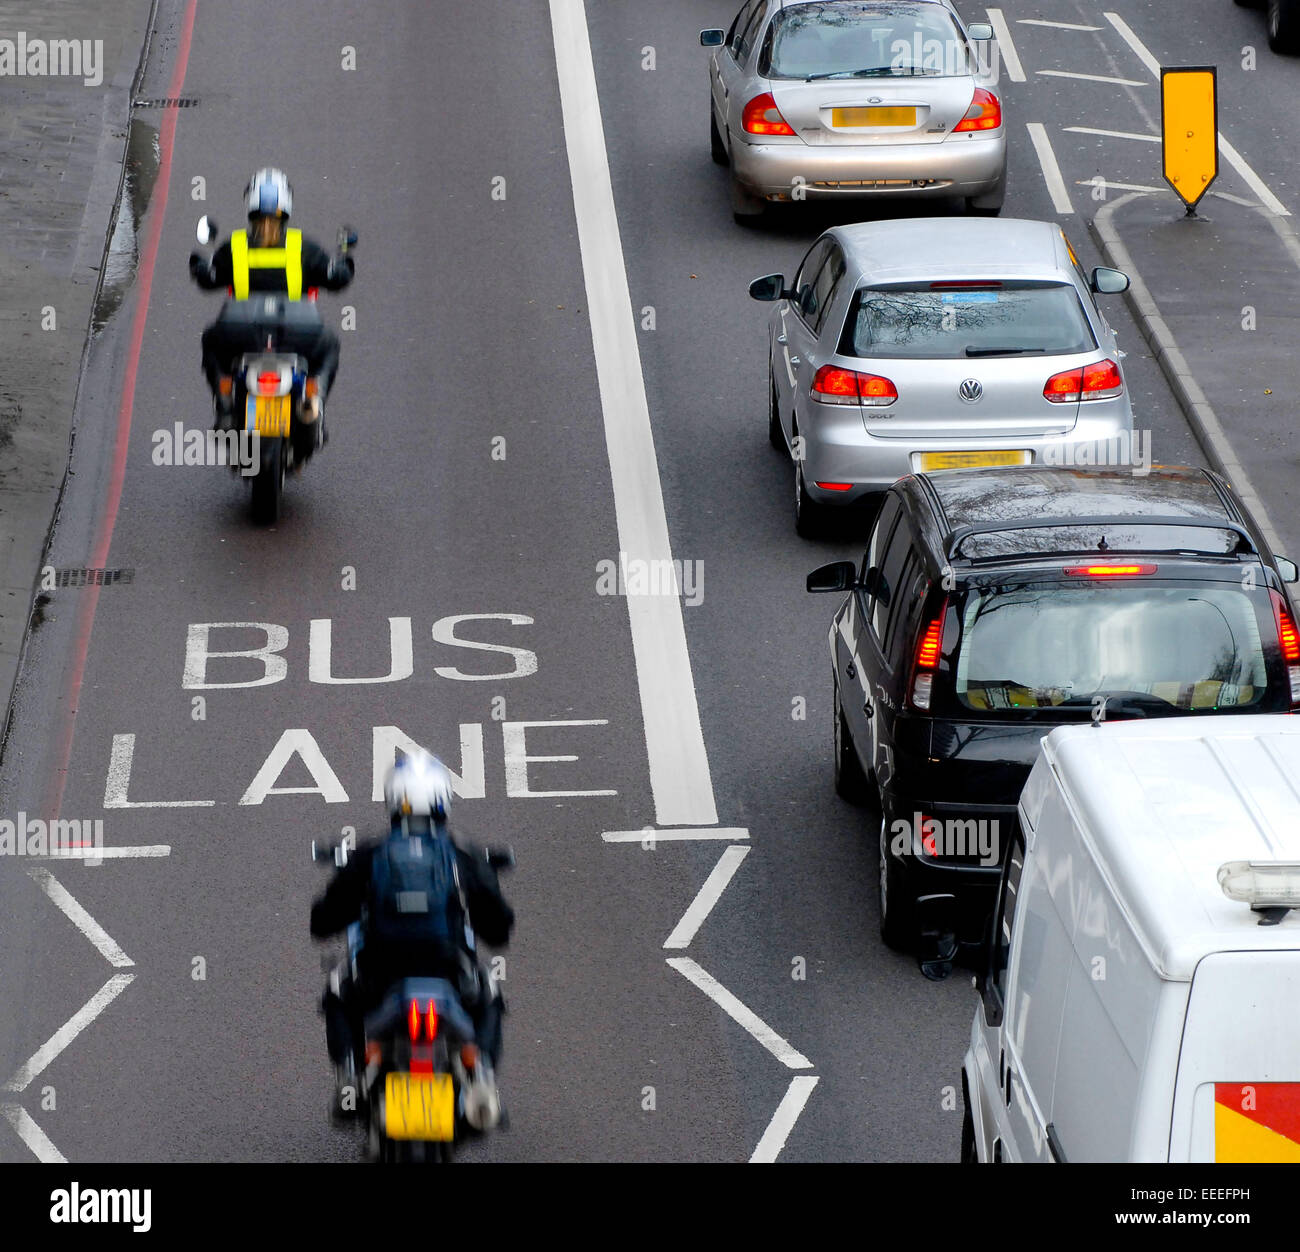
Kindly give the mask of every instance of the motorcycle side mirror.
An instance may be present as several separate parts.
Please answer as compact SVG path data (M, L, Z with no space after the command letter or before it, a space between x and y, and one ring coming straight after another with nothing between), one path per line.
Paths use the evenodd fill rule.
M207 245L214 241L218 234L218 228L215 220L206 215L199 220L196 233L197 239L200 244Z
M338 234L338 245L341 251L345 251L356 246L358 239L355 229L345 225L340 228Z
M487 850L485 855L490 866L494 869L499 870L507 868L512 868L517 864L512 848L494 848Z

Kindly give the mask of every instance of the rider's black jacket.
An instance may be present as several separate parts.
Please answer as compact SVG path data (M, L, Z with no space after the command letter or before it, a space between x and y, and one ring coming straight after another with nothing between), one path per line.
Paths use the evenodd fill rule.
M501 893L497 873L488 863L480 850L454 843L458 870L473 929L477 938L494 947L506 947L514 921L514 912ZM360 919L369 892L371 860L380 843L358 846L350 855L347 864L338 871L323 896L312 904L310 924L313 937L324 938L337 933Z
M331 255L317 243L304 236L302 240L302 280L304 292L311 286L333 291L342 290L354 277L355 264L351 256L344 254ZM190 269L196 283L206 291L233 286L233 270L230 244L228 240L213 252L210 265L206 265L202 256L196 251L191 254ZM285 288L284 270L251 268L249 272L249 292L283 292Z

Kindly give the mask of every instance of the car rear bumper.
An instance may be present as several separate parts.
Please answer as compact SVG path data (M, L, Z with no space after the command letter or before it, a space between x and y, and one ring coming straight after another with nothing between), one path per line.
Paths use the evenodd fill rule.
M751 144L737 138L732 145L732 166L736 179L750 192L768 199L794 199L796 187L804 199L889 194L956 196L973 196L993 191L1005 178L1007 147L1005 130L993 136L956 134L936 144L882 145Z
M803 473L809 498L820 504L850 506L885 491L898 479L923 470L922 455L927 452L966 452L1023 451L1029 454L1028 464L1075 466L1122 465L1130 462L1137 443L1132 439L1132 412L1126 395L1115 400L1097 402L1092 412L1085 411L1068 433L1019 437L1012 435L957 437L937 435L924 439L883 438L870 434L862 410L849 406L831 406L808 401L804 410L818 410L812 420L800 419L799 432L804 440ZM850 485L847 490L820 488L819 481Z

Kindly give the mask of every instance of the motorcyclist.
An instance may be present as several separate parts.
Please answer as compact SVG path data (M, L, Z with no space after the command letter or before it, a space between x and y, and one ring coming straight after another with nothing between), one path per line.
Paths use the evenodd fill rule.
M227 288L231 298L242 301L257 293L280 293L297 302L310 287L337 291L347 286L354 274L354 260L344 251L332 256L318 244L287 225L293 208L293 192L283 171L265 167L254 174L245 190L249 229L237 231L208 258L196 250L189 257L190 274L203 290ZM322 416L324 399L332 386L338 368L339 340L324 324L310 327L286 327L280 338L282 348L305 356L310 372L304 421L315 422ZM233 387L221 385L235 357L262 348L245 327L218 321L202 334L203 369L214 398L217 427L231 424L233 417Z
M446 820L452 797L451 775L443 764L425 752L406 756L389 770L383 787L391 824L387 838L356 847L311 911L311 934L318 939L335 935L354 922L362 922L363 942L357 958L357 979L334 979L322 1002L326 1017L327 1044L335 1069L340 1104L355 1086L363 1064L363 1017L381 1002L390 985L402 977L445 977L455 985L474 1024L480 1055L465 1101L467 1121L481 1130L495 1125L501 1113L495 1075L500 1060L502 1000L494 980L478 961L474 946L474 936L497 948L507 945L515 914L501 894L496 872L483 851L451 841ZM458 950L451 955L440 946L418 943L384 944L366 924L372 902L372 865L393 841L413 838L449 839L455 852L455 869L469 925L460 931Z

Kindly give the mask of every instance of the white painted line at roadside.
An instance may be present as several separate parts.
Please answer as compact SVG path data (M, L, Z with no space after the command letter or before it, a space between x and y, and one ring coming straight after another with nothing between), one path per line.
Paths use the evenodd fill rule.
M614 498L619 547L629 560L671 563L672 554L615 204L583 0L549 0L565 139ZM626 596L640 694L656 820L663 825L711 825L717 822L716 805L695 691L680 601L674 596Z
M1047 187L1056 211L1061 214L1072 214L1074 210L1058 164L1043 124L1039 123L1026 123L1031 140L1039 160Z
M38 1050L15 1074L4 1086L5 1090L21 1091L53 1061L133 980L134 975L120 973L114 975L66 1022Z
M1001 57L1010 78L1014 82L1026 82L1026 76L1007 23L1001 8L988 8L987 15L990 23L994 28L996 39Z
M812 1063L752 1012L731 993L689 957L667 958L667 964L679 972L702 991L780 1061L790 1069L812 1069Z
M1144 80L1134 80L1075 72L1052 70L1037 70L1037 74L1051 77L1080 80L1126 86L1141 86L1150 85Z
M1067 126L1062 129L1067 132L1102 136L1140 141L1159 144L1163 141L1159 135L1152 135L1130 132L1124 132L1081 126Z
M20 1106L11 1104L0 1105L0 1110L9 1121L18 1135L42 1164L67 1164L66 1160L26 1110Z
M1219 150L1262 203L1272 212L1280 216L1291 216L1290 212L1220 131L1218 135ZM1121 37L1154 77L1159 81L1161 74L1161 65L1120 15L1108 11L1103 14Z
M1018 24L1082 32L1095 32L1103 29L1102 27L1041 19L1017 19Z
M664 944L664 949L684 949L688 946L730 882L735 873L751 849L747 846L735 846L725 849L719 860L692 902Z
M1110 182L1099 176L1094 180L1076 180L1075 186L1090 187L1100 187L1105 190L1133 191L1158 194L1162 192L1173 194L1168 187L1164 188L1152 186Z
M28 872L52 901L72 922L83 935L89 940L111 965L119 968L133 966L133 962L95 920L53 875L49 870L33 866Z
M648 828L643 830L602 832L602 840L608 843L641 843L648 842L652 844L668 841L729 840L749 839L748 829L736 828L710 827L663 830Z
M31 858L37 860L72 861L106 859L142 858L157 858L170 856L171 845L137 845L133 846L75 848L41 857Z
M1225 475L1259 525L1269 546L1276 554L1285 550L1263 503L1231 445L1216 414L1192 373L1157 305L1136 267L1133 258L1111 220L1117 210L1141 193L1133 193L1107 202L1098 212L1093 222L1093 228L1103 245L1109 263L1126 273L1130 280L1129 294L1148 330L1161 365L1173 374L1192 412L1205 440L1211 444Z
M750 1159L750 1163L771 1163L775 1161L783 1148L789 1135L819 1080L817 1076L798 1075L793 1078L762 1137Z

